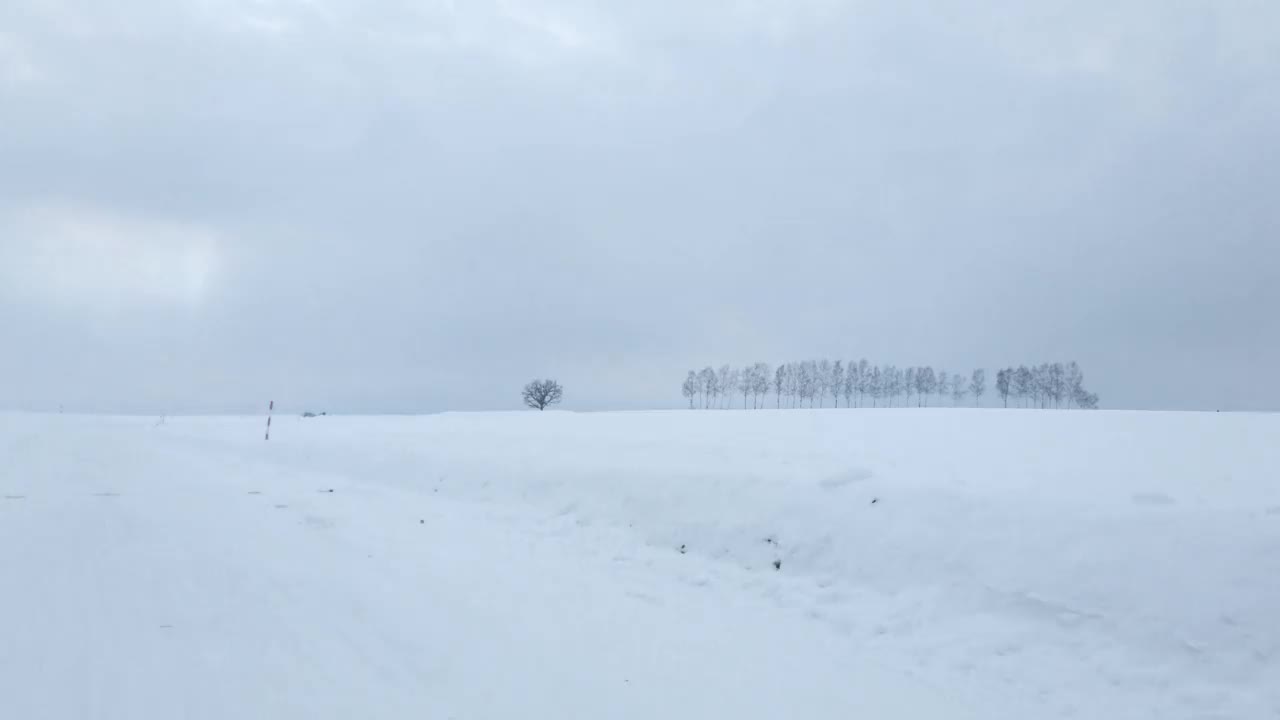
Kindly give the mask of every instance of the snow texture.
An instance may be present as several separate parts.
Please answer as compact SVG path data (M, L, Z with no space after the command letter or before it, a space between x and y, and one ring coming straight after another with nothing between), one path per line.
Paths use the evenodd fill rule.
M409 418L278 418L270 443L262 441L262 418L134 418L0 414L0 717L17 719L614 718L1153 718L1280 718L1280 415L914 409L859 411L452 414Z

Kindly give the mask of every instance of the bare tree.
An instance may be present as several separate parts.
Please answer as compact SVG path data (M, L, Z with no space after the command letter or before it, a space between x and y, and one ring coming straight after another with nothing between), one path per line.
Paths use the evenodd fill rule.
M563 389L556 381L549 379L532 381L525 386L522 395L524 403L529 407L541 411L550 405L559 403L562 399Z
M1050 392L1049 368L1047 363L1043 363L1032 369L1032 390L1034 403L1041 409L1045 408L1047 404Z
M762 407L767 398L769 387L770 366L766 363L756 363L753 367L753 384L752 388L753 396L753 407L757 409Z
M967 395L969 391L964 379L960 374L954 374L950 385L953 402L953 406L959 406Z
M1044 363L1044 380L1045 394L1044 405L1047 409L1051 403L1056 407L1059 402L1060 395L1058 387L1058 381L1055 371L1055 363Z
M800 404L802 408L805 400L810 400L810 405L812 408L812 399L815 394L815 388L817 380L816 375L817 368L815 362L811 360L797 363L797 386Z
M703 400L702 405L703 409L709 408L714 397L716 386L716 375L714 370L709 366L700 371L698 376L702 386Z
M831 395L833 399L833 407L838 408L838 401L843 389L845 377L845 373L841 360L836 360L832 366L829 374L827 390Z
M717 408L723 408L726 400L731 400L736 384L732 369L729 364L722 365L716 376L717 394L717 398L721 400L716 405Z
M791 364L791 407L799 407L804 405L805 385L809 380L805 378L806 372L803 359Z
M1068 407L1079 398L1086 394L1083 387L1083 373L1080 367L1074 360L1067 364L1065 371L1066 375L1065 381L1066 385L1066 390L1065 394L1068 402Z
M867 387L870 377L870 364L866 358L861 358L858 364L858 385L857 389L858 395L858 405L864 406L864 396L867 391Z
M905 405L909 407L912 394L916 389L917 383L918 369L914 367L907 367L904 373L904 378L903 388L905 395Z
M1049 408L1052 404L1054 400L1054 382L1051 363L1043 363L1037 366L1033 372L1036 382L1039 399L1039 406L1043 409Z
M1031 397L1033 389L1033 376L1032 372L1025 364L1017 368L1012 377L1012 384L1014 397L1025 404L1025 401Z
M1065 367L1062 362L1054 362L1049 367L1048 373L1050 393L1054 403L1055 408L1061 407L1063 401L1066 397L1067 387L1067 375Z
M937 384L936 375L931 367L917 368L916 376L917 406L927 406L928 396L932 394Z
M1003 407L1008 408L1008 400L1013 388L1013 378L1014 370L1011 368L1007 369L1001 369L997 371L996 386L997 392L1003 402Z
M853 400L859 381L858 373L859 369L856 363L850 361L846 370L841 389L846 401L846 407L853 407Z
M1034 367L1029 367L1029 374L1026 388L1028 397L1029 405L1034 408L1040 407L1040 398L1042 390L1044 384L1043 373L1039 365Z
M690 409L694 409L694 398L699 393L700 385L696 371L690 370L682 386L682 395L689 399Z
M808 387L808 396L810 409L814 407L821 401L825 399L825 376L818 360L811 360L807 362L809 370L808 375L809 382Z
M796 407L798 403L802 381L801 376L800 363L796 362L788 363L786 378L786 393L789 399L789 403L792 408Z
M872 369L868 384L867 390L873 399L873 408L878 406L878 400L881 396L883 391L883 374L879 366Z
M986 390L986 380L985 369L980 369L973 370L968 390L973 395L976 406L981 407L981 399Z
M902 390L903 384L903 376L899 369L892 365L885 365L881 372L881 393L885 400L884 406L889 407L893 407L899 394Z
M735 371L732 378L736 381L735 389L742 394L743 400L743 408L747 409L747 400L754 386L754 378L753 373L755 369L751 366L746 366L741 372Z
M787 371L788 365L784 363L778 366L775 372L774 383L774 389L776 396L776 408L781 409L781 399L786 381L787 377Z
M824 407L825 398L828 393L832 371L832 361L824 359L816 363L815 367L813 392L820 407Z

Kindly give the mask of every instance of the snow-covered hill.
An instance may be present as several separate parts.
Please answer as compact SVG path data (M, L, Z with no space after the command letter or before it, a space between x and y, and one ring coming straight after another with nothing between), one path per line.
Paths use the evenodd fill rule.
M946 410L825 411L457 414L412 418L277 418L271 442L262 441L262 418L116 418L0 414L0 716L25 719L314 718L1280 718L1280 415Z

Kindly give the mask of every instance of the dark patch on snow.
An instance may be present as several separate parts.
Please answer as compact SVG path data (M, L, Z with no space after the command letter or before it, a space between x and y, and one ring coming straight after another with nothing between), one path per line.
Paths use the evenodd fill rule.
M3 499L10 500L18 500L25 499L25 495L5 495Z
M780 570L782 562L779 558L772 563L775 570Z
M878 498L874 498L871 500L871 504L877 504L878 502Z
M99 497L119 497L121 493L111 492L99 492L92 495Z

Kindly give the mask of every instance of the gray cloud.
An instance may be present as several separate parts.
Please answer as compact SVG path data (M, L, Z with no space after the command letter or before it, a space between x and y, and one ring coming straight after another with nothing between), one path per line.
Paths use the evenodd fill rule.
M271 396L291 407L380 412L513 407L523 380L548 373L565 382L569 408L675 406L684 369L697 365L826 355L961 368L1077 358L1108 407L1275 408L1280 392L1258 381L1280 362L1280 335L1271 316L1280 301L1277 123L1280 112L1280 10L1273 3L1053 2L716 2L698 3L245 1L86 3L19 0L0 6L0 363L0 406L153 412L250 410Z

